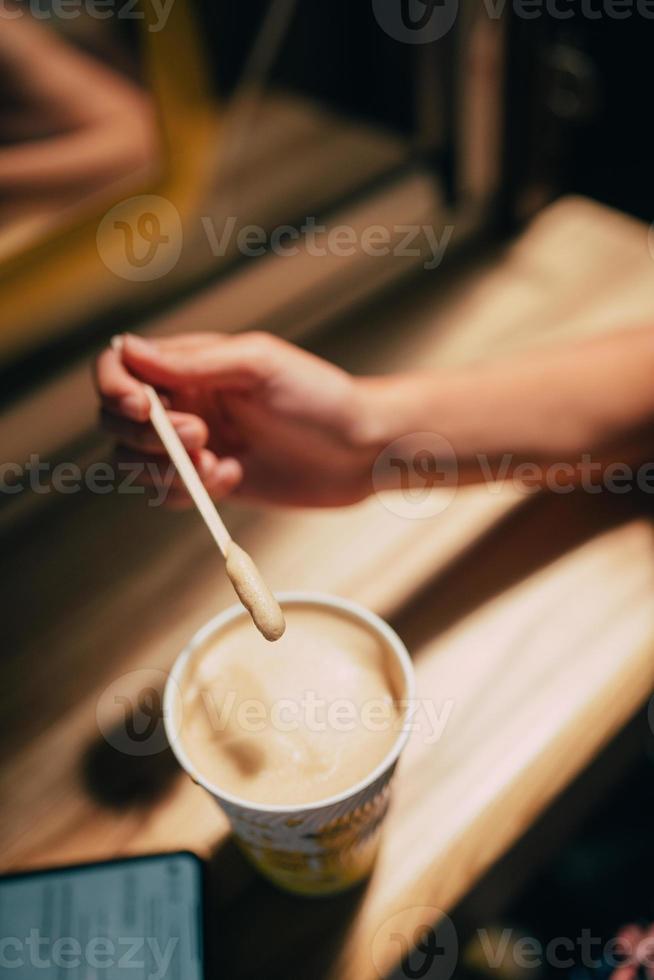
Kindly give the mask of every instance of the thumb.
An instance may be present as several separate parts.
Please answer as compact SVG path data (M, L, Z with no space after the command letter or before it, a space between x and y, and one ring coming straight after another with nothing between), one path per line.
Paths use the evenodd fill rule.
M271 374L272 364L266 335L256 334L238 336L210 335L199 344L189 344L187 337L161 340L149 340L128 334L123 336L121 347L123 364L141 380L163 388L176 389L198 384L207 384L227 390L249 390Z

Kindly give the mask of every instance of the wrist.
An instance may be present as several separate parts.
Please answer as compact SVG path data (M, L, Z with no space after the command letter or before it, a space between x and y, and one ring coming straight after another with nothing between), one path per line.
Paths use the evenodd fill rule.
M457 480L458 464L455 450L450 440L454 438L451 414L453 395L458 391L456 379L453 387L446 377L438 377L430 373L418 372L384 378L359 378L358 396L359 404L356 444L376 490L406 489L407 484L423 490L426 485L449 485Z
M353 445L364 453L378 455L389 443L414 432L432 428L431 402L435 385L433 377L426 374L416 373L378 377L355 378L355 407L352 434Z

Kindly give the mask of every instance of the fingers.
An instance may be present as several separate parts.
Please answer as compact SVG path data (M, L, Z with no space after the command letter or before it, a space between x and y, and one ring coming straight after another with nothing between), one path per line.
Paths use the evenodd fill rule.
M130 335L123 335L119 348L105 350L97 360L95 370L96 385L105 407L111 412L141 423L149 418L149 404L140 381L174 390L203 382L230 391L248 391L271 376L278 362L284 343L266 333L250 333L233 337L216 334L199 333L152 340Z
M150 424L137 422L103 409L101 416L102 428L117 440L120 445L149 454L162 454L166 452L159 438ZM205 447L209 437L208 427L204 421L197 416L181 412L169 411L169 418L187 451L196 451Z
M146 488L153 499L159 503L178 508L192 506L190 498L172 463L167 459L159 455L138 453L127 448L120 448L116 454L116 460L119 470L130 478L130 486L138 486ZM229 457L219 459L215 454L206 449L190 452L191 458L206 488L214 500L222 499L232 493L241 483L243 476L242 466L236 459Z
M249 390L270 376L275 366L276 355L281 343L267 334L252 333L233 337L214 335L194 335L155 341L129 335L123 337L122 357L125 367L139 378L152 384L173 390L199 383L207 383L225 390Z
M107 349L98 358L95 365L95 383L104 405L109 411L141 423L146 422L149 418L149 402L141 384L125 367L118 352L112 349Z
M188 334L150 342L128 335L98 357L95 370L96 384L103 403L102 426L118 441L117 462L121 470L130 471L131 484L147 488L157 503L176 508L190 506L191 502L174 467L166 457L165 450L149 422L150 408L143 386L143 381L174 390L205 379L218 383L224 378L226 387L244 385L249 387L265 374L263 346L241 341L236 349L232 344L233 339L211 334ZM244 477L240 462L233 457L219 458L206 447L210 435L206 422L195 414L169 410L170 420L195 465L206 488L214 499L220 499L237 489Z

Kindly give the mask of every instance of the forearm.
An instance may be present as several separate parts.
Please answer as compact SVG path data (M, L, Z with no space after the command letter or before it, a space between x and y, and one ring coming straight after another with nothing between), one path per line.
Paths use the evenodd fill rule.
M31 198L58 194L74 188L78 197L85 190L104 185L137 171L155 158L153 141L144 126L130 125L116 117L103 124L50 138L47 142L27 142L0 149L0 185L6 194L27 195Z
M654 329L641 329L551 350L541 350L500 362L432 374L427 373L362 381L369 405L369 440L379 454L390 444L410 463L417 451L429 452L432 441L419 433L433 433L452 446L458 483L488 480L491 473L510 478L526 462L543 468L559 463L572 464L580 476L588 464L641 463L654 446ZM419 485L424 478L419 469L415 479ZM440 462L445 470L447 459Z

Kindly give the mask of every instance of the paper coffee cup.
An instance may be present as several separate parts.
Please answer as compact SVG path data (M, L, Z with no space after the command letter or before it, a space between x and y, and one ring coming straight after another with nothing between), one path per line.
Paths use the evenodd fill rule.
M207 623L193 638L176 661L166 686L164 701L164 716L167 736L177 759L193 780L205 788L228 815L235 836L241 848L260 872L282 888L305 895L328 894L344 890L360 881L371 871L378 848L382 823L388 809L391 778L408 737L411 706L414 701L414 672L408 652L396 633L379 617L358 604L341 598L318 593L290 592L276 594L282 607L319 607L323 613L332 611L368 628L382 643L388 655L388 664L398 696L398 732L396 740L382 762L364 778L344 791L323 800L296 805L267 804L240 799L204 777L188 758L179 734L182 708L181 692L186 669L197 650L213 639L217 640L228 624L247 614L240 604L231 607Z

